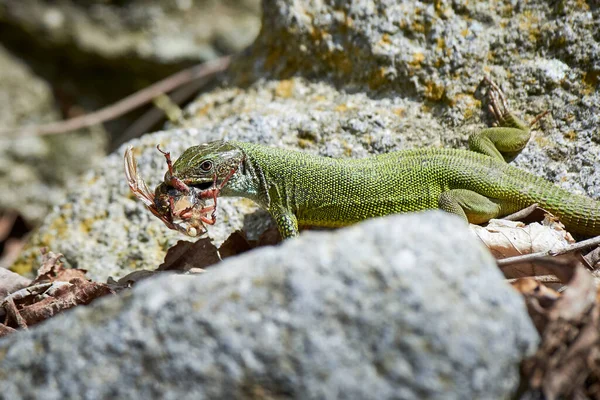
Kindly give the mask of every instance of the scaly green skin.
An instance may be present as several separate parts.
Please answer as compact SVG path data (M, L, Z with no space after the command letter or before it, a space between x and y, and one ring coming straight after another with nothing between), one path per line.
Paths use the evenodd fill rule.
M471 150L447 149L424 149L400 151L363 159L334 159L250 143L217 141L187 149L174 165L174 174L188 185L206 188L213 182L216 173L218 183L233 169L238 168L221 191L221 196L236 196L249 198L271 213L277 223L282 237L286 238L298 235L298 225L337 227L347 225L369 218L398 213L438 208L461 216L472 223L480 223L515 212L536 203L559 217L571 232L586 235L600 235L600 203L584 196L573 195L549 182L506 163L504 158L511 158L525 146L530 137L529 128L506 110L498 110L498 96L504 101L502 94L494 85L489 91L497 89L496 97L492 93L492 102L499 127L485 129L468 140ZM165 189L166 182L157 188L157 193Z

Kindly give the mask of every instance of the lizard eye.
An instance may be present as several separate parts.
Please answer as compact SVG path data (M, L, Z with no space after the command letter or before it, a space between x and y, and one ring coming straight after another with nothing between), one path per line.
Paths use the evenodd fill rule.
M211 170L213 165L213 163L212 162L207 160L207 161L202 162L200 165L200 169L203 171L207 172Z

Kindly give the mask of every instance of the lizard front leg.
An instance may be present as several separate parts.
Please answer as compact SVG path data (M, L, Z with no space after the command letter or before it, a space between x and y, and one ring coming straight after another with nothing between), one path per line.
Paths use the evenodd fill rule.
M474 134L469 137L469 146L470 150L488 155L500 160L510 161L516 157L523 149L531 138L530 127L509 111L507 102L501 89L492 81L487 77L483 79L482 83L486 83L489 87L487 94L489 101L489 109L495 120L494 127L488 128Z
M279 210L275 211L272 211L271 214L275 221L277 225L282 238L284 240L288 238L294 237L299 235L298 222L296 216L292 213L286 210Z

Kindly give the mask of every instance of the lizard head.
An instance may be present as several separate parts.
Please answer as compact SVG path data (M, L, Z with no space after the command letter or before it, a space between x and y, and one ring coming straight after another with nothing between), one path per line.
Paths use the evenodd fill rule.
M224 141L215 141L196 146L190 147L179 157L166 173L163 182L155 190L155 204L158 210L163 213L168 213L171 209L170 199L187 196L202 198L209 197L207 193L215 190L220 191L227 183L233 174L238 170L244 159L244 153L236 146ZM167 159L168 165L171 160Z

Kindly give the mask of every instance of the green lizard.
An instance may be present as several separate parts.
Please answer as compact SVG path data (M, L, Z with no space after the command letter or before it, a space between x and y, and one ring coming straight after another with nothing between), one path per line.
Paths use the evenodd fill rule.
M173 165L164 182L156 188L156 207L163 213L169 213L164 193L178 189L177 181L201 191L209 191L219 182L219 196L237 196L251 199L272 215L283 238L298 236L298 225L337 227L348 225L368 218L398 213L438 208L460 216L469 222L477 224L513 213L536 203L559 217L570 232L586 235L600 235L600 203L584 196L574 195L545 180L506 163L520 152L530 139L530 128L510 112L500 89L491 80L483 79L489 86L490 110L496 121L495 125L469 137L469 150L453 149L420 149L399 151L363 159L335 159L261 145L234 141L217 141L188 148Z

